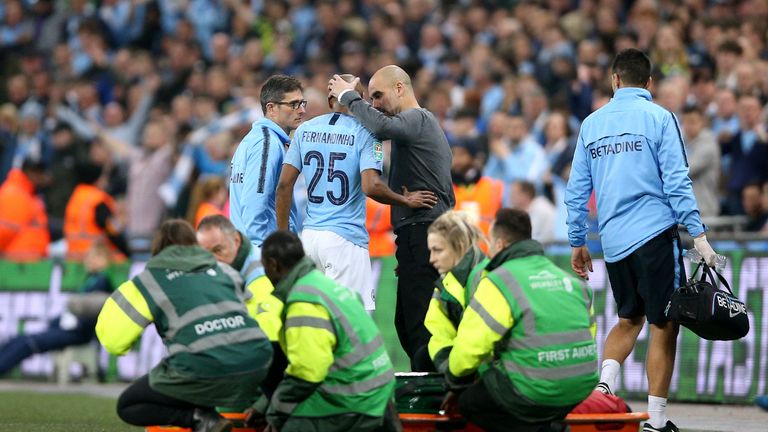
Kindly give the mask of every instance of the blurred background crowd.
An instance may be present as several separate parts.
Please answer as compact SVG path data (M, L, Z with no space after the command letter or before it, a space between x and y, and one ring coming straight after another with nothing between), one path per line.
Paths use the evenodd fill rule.
M768 0L505 0L93 0L5 0L0 7L0 181L42 195L45 217L28 242L55 242L64 236L67 213L100 193L102 205L87 207L93 214L78 231L84 236L97 228L106 230L115 248L124 254L147 249L147 240L167 216L189 217L226 210L229 161L238 143L259 116L259 86L275 72L298 76L304 83L308 118L327 112L327 81L335 73L345 72L366 79L382 65L398 64L411 74L418 101L438 117L452 145L457 207L473 214L482 227L502 204L528 210L534 222L534 237L544 242L567 241L563 196L580 122L610 99L610 60L622 48L637 47L647 52L654 63L652 92L656 101L677 115L700 211L708 222L768 236ZM372 256L392 254L386 210L371 202L368 209ZM22 212L23 206L2 200L0 212ZM76 198L79 184L97 190Z

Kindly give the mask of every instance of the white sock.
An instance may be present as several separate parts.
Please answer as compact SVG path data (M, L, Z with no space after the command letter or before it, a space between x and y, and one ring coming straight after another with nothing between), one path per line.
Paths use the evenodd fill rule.
M602 382L608 385L609 389L613 392L615 387L615 382L617 377L620 370L620 364L616 360L612 359L607 359L602 362L600 378L600 382Z
M661 428L665 426L668 420L666 413L667 398L648 395L648 406L649 422L652 427L657 428Z

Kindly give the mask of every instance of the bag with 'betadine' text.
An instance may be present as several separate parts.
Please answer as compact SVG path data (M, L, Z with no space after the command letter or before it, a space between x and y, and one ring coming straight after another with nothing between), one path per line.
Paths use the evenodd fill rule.
M709 340L735 340L744 337L749 331L749 323L746 306L741 300L734 296L728 283L720 273L701 262L685 285L674 292L668 304L666 312L667 317L692 331L700 337ZM699 268L703 269L700 279L695 278ZM714 275L716 275L724 290L718 287Z

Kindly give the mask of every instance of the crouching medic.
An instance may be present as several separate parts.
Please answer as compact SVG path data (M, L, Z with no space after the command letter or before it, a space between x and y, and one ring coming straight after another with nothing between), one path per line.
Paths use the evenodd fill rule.
M463 316L448 361L447 384L456 391L464 390L458 398L458 410L470 421L488 431L521 431L547 429L551 422L563 419L573 407L587 397L598 382L596 348L594 338L595 327L591 310L592 294L588 287L558 267L544 255L542 246L531 238L531 226L528 214L522 210L500 209L490 229L492 259L486 267L487 274L480 282ZM448 398L443 408L448 409L455 399ZM491 364L480 366L487 359Z
M374 431L383 424L385 412L392 398L395 384L394 370L376 325L364 308L361 298L355 291L340 285L316 269L312 261L305 255L299 238L289 231L278 231L267 237L262 246L262 261L266 274L275 286L275 295L285 302L280 342L289 361L284 376L273 395L267 413L267 420L271 428L283 432L316 430L325 432Z
M99 341L111 354L122 355L128 352L148 325L153 323L170 354L148 373L137 380L120 395L117 405L117 413L124 422L137 426L168 425L190 428L195 432L227 432L233 426L213 410L214 406L250 406L259 395L258 387L267 374L272 356L272 348L268 339L255 321L249 315L243 302L242 279L237 271L226 265L218 263L212 254L198 246L194 229L185 220L167 220L161 227L154 241L151 258L142 273L121 285L106 302L98 317L96 331Z

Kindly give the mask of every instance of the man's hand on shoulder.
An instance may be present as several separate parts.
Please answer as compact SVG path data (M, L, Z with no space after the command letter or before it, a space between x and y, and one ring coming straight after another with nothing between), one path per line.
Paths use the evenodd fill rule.
M431 191L415 191L411 192L403 185L403 196L406 198L408 207L412 209L423 208L432 208L438 203L437 195Z
M339 75L335 75L329 80L328 87L329 92L328 97L334 97L338 99L340 98L341 94L347 90L354 90L359 83L361 78L357 77L350 83L344 81Z

